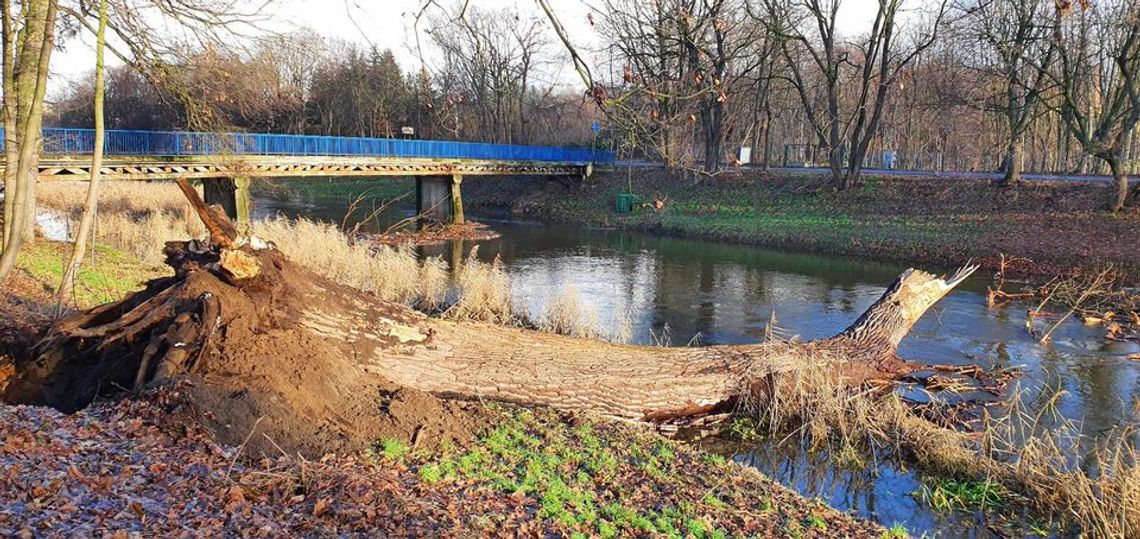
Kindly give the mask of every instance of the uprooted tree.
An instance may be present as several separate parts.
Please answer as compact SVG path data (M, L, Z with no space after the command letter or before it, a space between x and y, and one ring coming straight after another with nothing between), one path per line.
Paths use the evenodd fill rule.
M240 442L259 422L270 433L284 420L327 438L355 441L364 440L381 411L375 403L392 387L405 387L445 396L496 400L599 412L604 415L643 421L684 421L731 408L740 397L764 393L779 373L794 370L808 355L832 361L852 385L872 379L892 379L911 369L894 355L898 344L924 312L976 269L969 266L945 281L922 271L906 270L853 325L832 338L804 343L785 342L691 348L656 348L605 343L509 327L431 318L403 306L365 295L296 266L278 251L240 238L216 208L208 208L189 185L179 182L211 232L209 241L170 242L166 246L167 262L177 274L150 282L145 289L122 300L68 316L52 326L47 337L21 362L5 393L7 401L53 405L65 410L80 409L102 393L117 392L172 378L190 379L188 392L207 420L224 411L227 419L214 422L223 440Z

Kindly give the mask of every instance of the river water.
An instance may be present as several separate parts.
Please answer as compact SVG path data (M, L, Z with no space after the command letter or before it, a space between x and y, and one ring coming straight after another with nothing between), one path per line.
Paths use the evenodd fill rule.
M628 319L632 326L632 343L649 344L666 339L674 345L760 342L773 312L779 327L806 340L831 335L850 324L906 266L834 257L782 252L752 247L600 229L475 217L502 234L501 238L480 243L479 257L488 260L499 255L510 275L513 295L520 308L537 318L551 298L572 289L596 315L600 328L613 328ZM1105 344L1102 328L1074 321L1061 326L1047 345L1027 334L1025 306L991 309L985 304L985 278L974 278L933 307L900 345L900 357L933 364L975 364L987 369L1016 367L1024 371L1019 382L1028 389L1027 400L1063 389L1058 409L1062 416L1082 422L1084 432L1093 436L1123 422L1136 420L1140 399L1140 364L1125 357L1140 350L1135 343ZM981 513L933 511L914 494L922 485L916 473L886 464L855 472L836 469L828 460L796 451L765 446L737 452L735 457L808 496L821 498L832 506L887 525L902 524L914 535L987 537L993 524ZM268 198L255 200L256 215L300 215L340 222L348 201L333 199ZM456 257L471 246L446 245L424 249L429 256Z

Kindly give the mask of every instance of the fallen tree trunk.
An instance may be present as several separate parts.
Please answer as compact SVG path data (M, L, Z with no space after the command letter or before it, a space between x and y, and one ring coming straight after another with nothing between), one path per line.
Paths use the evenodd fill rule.
M768 374L795 369L813 356L831 360L855 383L870 378L892 378L911 369L894 355L899 342L924 311L970 273L970 268L947 281L913 269L902 274L867 312L849 328L831 339L806 343L777 342L747 345L671 348L619 345L525 330L461 322L424 319L419 328L411 330L400 354L388 349L376 349L360 358L364 368L396 383L442 394L546 405L568 409L587 409L622 418L657 421L705 414L729 408L736 398L766 384ZM349 323L347 318L340 318L334 326Z
M774 373L794 369L810 355L827 357L854 383L899 375L908 367L894 355L897 345L924 312L974 270L965 267L948 280L907 269L852 326L832 338L813 342L674 348L619 345L495 325L434 319L398 304L382 301L325 279L291 263L279 251L238 244L225 227L209 226L213 234L227 236L210 244L173 242L167 245L167 261L177 275L157 280L124 300L71 315L58 322L35 350L34 359L20 364L4 398L9 402L47 404L66 410L80 409L98 396L172 378L189 379L193 402L226 440L239 443L261 421L268 430L303 428L321 439L368 440L371 423L381 419L384 396L401 387L468 399L488 399L595 412L633 420L659 421L700 416L731 407L738 397L764 391ZM198 201L200 215L207 221L220 217Z

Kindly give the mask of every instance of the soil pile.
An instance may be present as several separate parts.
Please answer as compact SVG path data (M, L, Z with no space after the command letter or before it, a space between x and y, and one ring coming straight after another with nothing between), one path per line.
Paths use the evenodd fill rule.
M185 390L194 419L213 433L222 444L243 445L253 454L318 456L331 452L355 451L382 438L395 438L424 447L444 441L465 442L481 421L476 406L443 400L392 384L352 359L370 352L360 346L396 345L408 338L421 315L395 305L361 299L360 293L293 266L278 251L242 248L241 252L259 268L254 276L238 280L229 275L216 254L192 242L167 245L168 262L178 275L149 282L146 289L123 300L65 317L54 325L32 354L13 353L16 369L3 392L6 402L51 405L68 412L80 409L99 397L121 392L147 381L175 378L188 382ZM356 339L361 333L380 338Z

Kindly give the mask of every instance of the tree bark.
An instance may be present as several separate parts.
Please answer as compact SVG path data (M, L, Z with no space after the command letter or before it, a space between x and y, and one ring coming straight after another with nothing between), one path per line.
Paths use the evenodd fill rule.
M1011 187L1015 186L1020 182L1021 176L1023 156L1023 143L1019 138L1010 142L1007 148L1005 174L1002 181L1002 185Z
M1123 209L1127 201L1129 190L1129 181L1125 168L1116 154L1105 158L1109 166L1112 177L1112 181L1111 195L1109 201L1109 208L1112 213L1116 213Z
M60 308L74 297L74 284L84 257L88 238L92 236L95 218L97 214L98 192L104 148L104 107L105 95L104 50L107 19L107 0L99 0L99 22L96 38L96 52L94 110L94 127L95 131L92 163L87 194L81 219L76 233L71 257L64 269L58 294L58 301Z
M16 152L5 152L6 170L15 170L10 178L6 175L6 181L11 180L11 189L6 188L5 199L11 198L11 206L6 205L5 225L9 234L0 259L0 282L4 281L14 266L17 254L23 242L28 239L34 225L35 201L35 184L37 177L39 152L42 141L41 129L50 58L55 42L55 24L58 5L56 0L34 0L22 6L23 27L15 41L13 50L8 51L10 36L4 36L5 53L11 52L13 56L4 58L5 68L4 73L5 107L8 114L15 113L15 136L7 135L9 143L16 141ZM12 33L17 25L9 11L5 11L5 30ZM8 90L14 90L15 98L9 103Z

